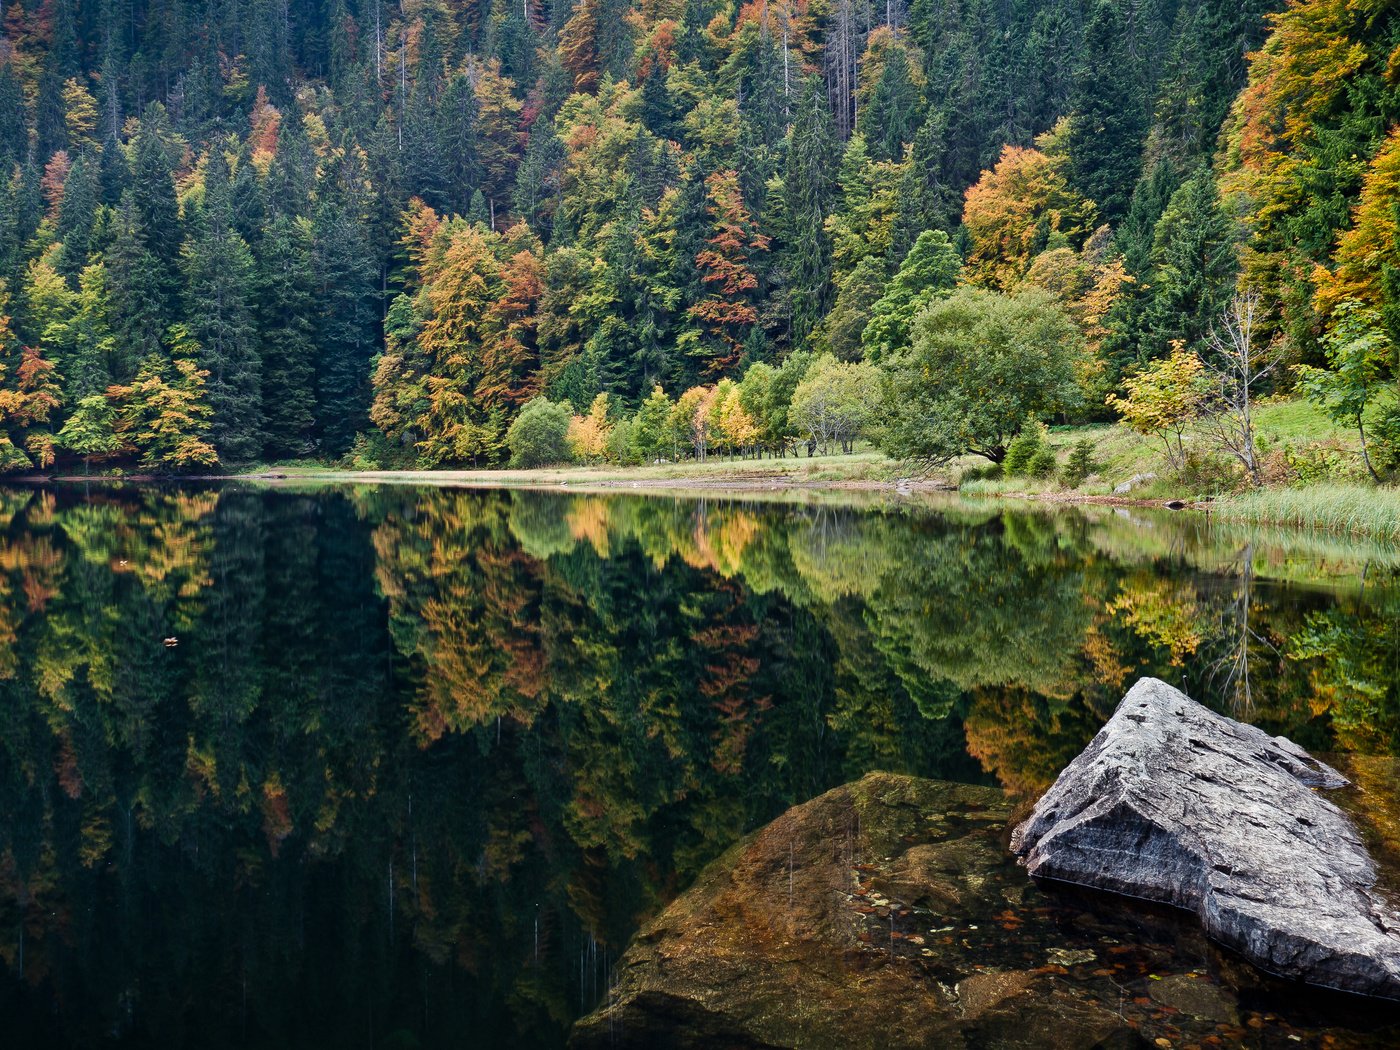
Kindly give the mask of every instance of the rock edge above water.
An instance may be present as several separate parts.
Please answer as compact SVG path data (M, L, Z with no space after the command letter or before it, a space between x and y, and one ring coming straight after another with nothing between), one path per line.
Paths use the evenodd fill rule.
M1400 917L1376 891L1376 868L1352 823L1343 812L1313 789L1345 787L1348 781L1290 741L1211 712L1165 682L1148 678L1137 682L1090 745L1064 771L1012 836L1012 848L1031 874L1169 904L1195 912L1207 934L1269 972L1337 990L1400 999Z

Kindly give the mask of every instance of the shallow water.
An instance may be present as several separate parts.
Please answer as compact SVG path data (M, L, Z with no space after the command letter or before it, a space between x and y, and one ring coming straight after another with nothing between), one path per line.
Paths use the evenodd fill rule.
M1393 549L1212 525L1205 517L977 504L769 505L722 500L373 487L317 490L99 488L0 490L0 1012L17 1045L330 1046L562 1045L572 1020L596 1006L630 937L733 841L794 805L876 768L996 786L1028 801L1086 744L1137 675L1157 674L1218 709L1335 757L1358 782L1343 798L1387 864L1400 852L1400 792L1390 760L1400 742L1400 556ZM1391 1045L1345 1012L1304 1030L1307 1039ZM1240 1041L1272 1046L1301 1030L1269 1000Z

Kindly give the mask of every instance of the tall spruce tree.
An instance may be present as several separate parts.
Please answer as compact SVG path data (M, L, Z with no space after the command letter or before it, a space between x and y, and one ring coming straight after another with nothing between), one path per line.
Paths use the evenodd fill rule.
M1176 191L1156 225L1150 260L1151 299L1147 315L1148 335L1154 346L1154 355L1166 352L1172 339L1183 339L1189 346L1198 346L1217 322L1232 290L1239 270L1234 225L1221 206L1214 177L1208 168L1202 168Z
M379 344L378 328L380 317L377 270L363 231L352 212L336 201L325 201L315 214L313 268L317 302L320 308L316 334L317 431L324 454L338 455L348 449L356 433L368 425L370 362Z
M136 235L151 260L153 284L160 297L160 308L166 318L174 319L178 305L180 283L178 260L183 241L181 229L179 205L176 197L171 156L173 146L168 141L168 116L163 106L154 102L145 111L133 143L126 197L130 200Z
M1126 50L1124 15L1116 3L1099 0L1087 27L1081 67L1077 72L1071 97L1072 112L1068 144L1070 184L1083 195L1096 203L1102 220L1116 223L1127 209L1132 188L1137 180L1148 123L1148 106L1140 91L1124 90L1124 80L1134 81L1137 66Z
M191 232L180 257L185 285L185 319L191 337L199 348L199 367L209 372L207 395L213 414L210 435L221 461L228 463L251 462L261 454L263 423L261 365L251 307L254 290L253 258L235 225L228 169L221 150L214 148L206 157L203 200L194 213Z
M309 223L286 216L276 217L261 239L256 253L256 294L254 316L260 338L262 367L262 401L264 420L264 456L274 459L305 456L314 450L315 408L315 331L319 320L315 294L315 278L312 262L312 236Z
M833 208L840 153L823 85L815 78L809 78L803 86L801 99L794 118L783 179L785 226L781 233L789 296L788 312L789 340L794 347L801 347L824 314L830 297L831 246L825 223Z
M86 265L91 247L93 229L101 199L100 169L96 158L86 150L76 158L65 182L56 233L63 245L58 262L59 271L71 279Z
M162 263L147 247L142 225L134 204L128 197L113 216L111 242L105 253L108 292L115 344L112 368L116 382L126 382L133 378L142 362L163 352L166 332L173 319L166 303L167 287L162 283Z
M866 139L871 157L876 160L899 160L903 158L905 144L912 141L919 125L922 107L919 89L912 79L908 56L904 46L891 44L881 75L867 105L860 115L858 127Z
M29 152L29 140L26 107L22 83L14 68L14 62L0 63L0 171L7 175L13 165L24 160Z

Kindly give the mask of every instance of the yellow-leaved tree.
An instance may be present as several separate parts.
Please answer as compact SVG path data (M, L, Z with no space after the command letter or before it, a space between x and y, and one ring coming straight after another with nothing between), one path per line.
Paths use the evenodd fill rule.
M1105 400L1131 429L1145 436L1163 440L1171 468L1178 473L1185 464L1184 435L1191 425L1204 412L1210 384L1201 359L1177 340L1170 356L1154 363L1124 381L1126 397L1111 395Z

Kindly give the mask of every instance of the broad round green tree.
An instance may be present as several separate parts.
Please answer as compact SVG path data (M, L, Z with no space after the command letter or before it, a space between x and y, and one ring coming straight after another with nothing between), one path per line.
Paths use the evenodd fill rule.
M976 454L998 463L1004 458L1008 442L1029 418L1044 419L1077 406L1081 400L1075 368L1084 350L1084 340L1077 327L1046 293L1034 289L1012 295L964 288L934 303L915 320L910 347L885 361L885 426L881 444L890 455L936 465L966 454Z
M508 430L506 442L511 454L510 465L516 468L531 468L567 462L571 458L567 437L571 416L569 406L540 397L532 400L525 405Z

